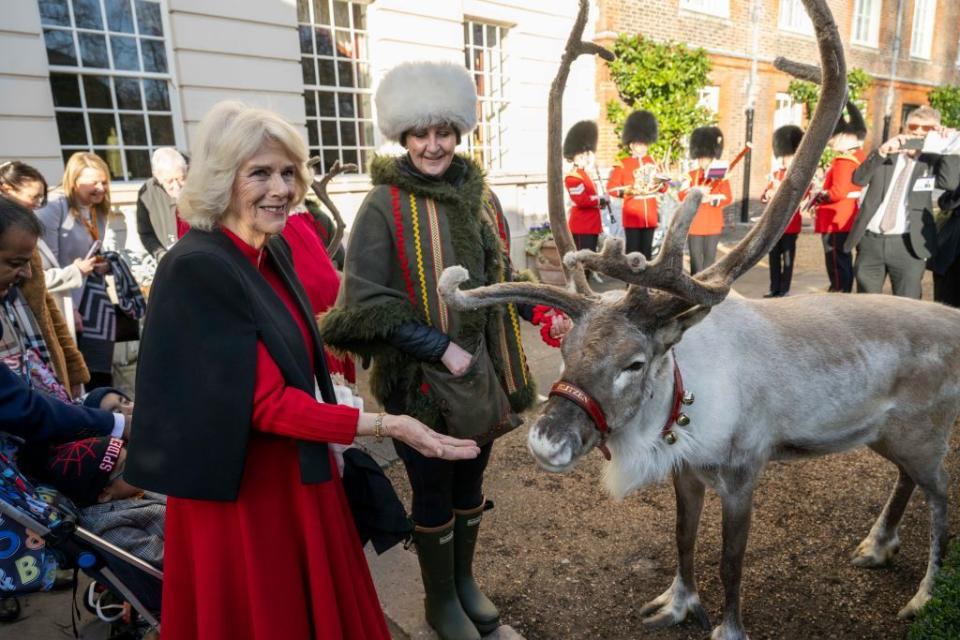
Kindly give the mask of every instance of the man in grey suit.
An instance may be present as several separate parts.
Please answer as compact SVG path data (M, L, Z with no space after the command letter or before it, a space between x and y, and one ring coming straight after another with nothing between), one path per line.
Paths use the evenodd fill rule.
M953 190L960 181L960 158L920 153L919 147L928 132L940 130L940 113L929 107L921 107L910 114L906 124L906 132L887 141L869 155L852 176L856 184L867 188L859 213L845 245L847 251L858 248L854 267L858 293L881 293L885 279L889 275L894 295L919 299L921 295L921 282L926 262L936 249L936 227L934 219L932 197L934 189Z

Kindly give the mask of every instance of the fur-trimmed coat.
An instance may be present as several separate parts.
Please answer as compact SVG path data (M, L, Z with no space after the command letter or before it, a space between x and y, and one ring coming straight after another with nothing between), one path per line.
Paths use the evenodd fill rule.
M534 381L528 369L519 334L520 315L513 304L465 312L450 310L437 295L437 282L444 267L463 265L471 274L463 289L493 284L512 277L509 259L509 232L498 200L486 187L482 169L467 157L455 161L465 163L465 173L460 184L423 180L402 168L403 158L377 157L372 163L371 176L374 186L361 206L351 232L344 273L344 280L337 306L325 316L321 329L325 344L373 360L371 383L373 394L382 404L402 398L405 411L437 430L446 431L437 404L423 380L421 366L443 366L421 362L392 345L390 335L401 326L414 320L440 330L468 351L473 351L482 334L486 339L488 351L515 413L528 408L536 397Z

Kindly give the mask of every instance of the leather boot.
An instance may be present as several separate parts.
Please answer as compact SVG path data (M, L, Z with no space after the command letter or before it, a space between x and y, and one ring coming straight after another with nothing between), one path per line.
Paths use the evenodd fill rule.
M442 640L480 640L480 635L474 624L464 611L459 598L454 579L454 549L455 545L454 520L439 527L431 528L416 526L413 533L413 539L416 546L425 595L425 605L426 619Z
M485 506L484 502L478 507L468 510L455 510L454 543L454 572L457 591L464 610L482 634L488 634L500 626L500 617L497 608L481 590L475 581L472 572L473 561L480 524Z

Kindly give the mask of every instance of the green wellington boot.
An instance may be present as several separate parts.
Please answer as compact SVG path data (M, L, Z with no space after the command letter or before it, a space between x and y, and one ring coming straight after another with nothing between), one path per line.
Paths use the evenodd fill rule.
M417 551L425 594L426 619L442 640L480 640L480 632L465 612L458 596L454 578L454 519L444 525L431 528L416 526L413 533L413 538Z
M454 543L454 571L456 587L463 609L482 634L488 634L500 626L500 616L496 607L480 589L474 579L472 571L473 561L480 524L485 504L470 510L455 510Z

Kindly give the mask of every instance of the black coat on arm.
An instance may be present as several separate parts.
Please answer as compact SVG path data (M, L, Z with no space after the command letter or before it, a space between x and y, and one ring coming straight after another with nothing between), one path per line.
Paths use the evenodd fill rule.
M137 369L135 417L125 474L132 485L176 497L210 500L233 500L237 496L244 466L252 416L257 340L262 340L288 385L313 395L315 379L325 402L336 402L313 312L294 270L289 246L280 235L268 241L266 254L293 295L313 337L315 370L311 367L300 330L285 305L266 280L223 232L191 229L161 261L151 291ZM304 483L324 482L331 477L326 443L299 441L301 478Z

